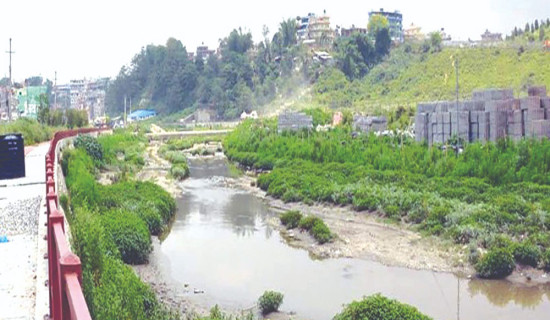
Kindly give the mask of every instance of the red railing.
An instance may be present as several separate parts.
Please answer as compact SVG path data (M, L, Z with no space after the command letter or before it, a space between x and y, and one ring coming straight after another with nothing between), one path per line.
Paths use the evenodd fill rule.
M49 273L49 288L50 318L54 320L65 320L69 319L88 320L92 320L84 297L81 285L82 281L82 276L81 263L79 257L71 252L64 228L65 224L62 212L58 210L58 197L55 187L54 167L55 155L57 144L60 140L80 134L95 132L100 131L100 129L90 128L57 132L54 137L50 142L50 147L46 156L46 204L48 220L47 223L48 261Z

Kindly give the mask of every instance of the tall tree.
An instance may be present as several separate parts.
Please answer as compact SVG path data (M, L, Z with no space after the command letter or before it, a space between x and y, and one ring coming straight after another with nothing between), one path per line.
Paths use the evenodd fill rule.
M375 37L379 30L386 28L389 28L389 22L387 18L381 15L377 14L370 16L369 21L367 27L368 32L371 36Z
M530 28L529 23L526 23L524 31L526 33L530 32Z
M537 30L539 29L539 22L537 18L534 23L534 27L536 31Z
M287 48L292 46L296 44L297 42L297 38L296 34L297 26L296 20L290 18L281 22L279 27L279 31L281 34L282 45Z
M539 31L539 41L544 41L545 39L545 32L544 28L540 28Z

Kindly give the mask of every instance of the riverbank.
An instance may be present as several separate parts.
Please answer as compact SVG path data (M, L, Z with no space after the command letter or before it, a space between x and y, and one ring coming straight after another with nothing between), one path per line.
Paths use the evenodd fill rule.
M315 215L323 219L329 227L338 237L333 241L319 246L307 233L297 230L286 230L275 217L271 224L280 231L291 246L307 249L312 255L322 258L359 258L379 262L386 265L421 270L429 270L439 272L450 272L462 275L468 275L473 273L473 268L469 266L463 248L433 237L423 237L418 233L397 225L383 222L375 215L364 211L358 212L349 207L341 207L324 203L309 205L300 202L286 203L279 199L275 199L259 188L255 187L256 179L250 172L235 180L234 186L250 192L266 201L268 205L276 211L281 213L290 210L297 210L308 215Z

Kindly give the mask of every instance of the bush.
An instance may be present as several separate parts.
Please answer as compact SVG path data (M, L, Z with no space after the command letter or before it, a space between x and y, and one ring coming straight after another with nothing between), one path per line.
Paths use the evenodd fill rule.
M527 265L534 267L538 267L537 266L541 258L541 251L538 246L526 241L521 243L514 246L513 255L516 261L519 263Z
M492 279L493 278L503 278L511 274L515 267L514 258L512 254L509 249L503 248L490 249L485 255L480 258L478 263L475 266L476 271L480 277Z
M542 266L546 271L550 271L550 248L548 249L546 249L542 255L542 259L541 257L542 262Z
M355 301L346 306L342 312L334 317L334 320L417 320L429 320L431 318L421 313L414 307L400 302L396 300L387 298L379 294L376 294L371 296L367 297L360 301Z
M75 148L81 148L85 150L89 156L96 161L103 161L103 148L96 138L90 135L78 135L76 139L74 140L74 144Z
M185 163L180 163L176 164L172 164L170 171L171 176L178 180L182 180L188 177L190 173L188 165Z
M148 256L152 249L151 244L151 240L149 231L145 222L136 215L122 210L113 210L102 215L104 228L112 238L121 255L123 262L131 264L139 264L147 262Z
M302 218L302 214L298 211L291 210L293 211L288 211L282 215L280 216L280 220L283 225L285 225L287 229L292 229L298 227L299 223Z
M283 301L284 295L281 293L273 291L265 291L259 299L258 303L261 313L264 315L277 311L279 307Z
M313 237L321 244L323 244L329 241L333 238L333 236L330 230L326 224L320 219L314 223L313 227L310 232Z
M308 216L302 218L299 223L299 228L303 230L310 231L318 220L320 220L320 218L313 216Z

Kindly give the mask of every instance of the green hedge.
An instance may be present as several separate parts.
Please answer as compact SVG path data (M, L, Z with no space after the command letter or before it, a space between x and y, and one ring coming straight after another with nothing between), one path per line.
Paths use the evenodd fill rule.
M343 311L335 316L333 320L417 320L427 320L432 319L411 306L392 299L387 298L379 294L376 294L359 301L355 301L346 306Z
M102 223L106 231L112 238L119 251L124 262L130 264L141 264L148 261L148 254L152 251L151 242L151 237L147 225L138 215L122 210L113 210L106 213L102 214Z

